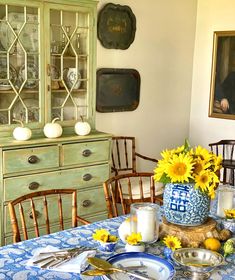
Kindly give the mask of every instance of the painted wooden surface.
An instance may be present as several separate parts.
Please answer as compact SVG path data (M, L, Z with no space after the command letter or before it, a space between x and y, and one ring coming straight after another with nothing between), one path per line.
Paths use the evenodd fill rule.
M109 166L106 162L105 164L97 165L86 166L79 168L75 168L64 170L48 172L39 173L30 175L26 175L15 177L6 178L4 181L4 196L3 198L5 202L12 200L20 196L25 193L28 193L36 191L40 191L48 189L61 188L72 188L81 189L93 186L100 185L104 182L109 175ZM33 182L38 184L38 188L34 190L30 190L30 186ZM85 180L87 174L91 174L91 179L87 181Z
M29 148L23 149L16 149L3 152L3 159L4 163L3 174L17 172L22 172L26 171L43 169L50 168L55 167L53 168L59 167L59 146L50 146L48 147ZM30 163L30 161L34 155L36 163Z
M40 74L40 86L36 89L30 89L29 94L35 94L39 99L40 120L35 122L28 122L27 126L32 129L32 138L27 141L18 141L13 139L12 132L16 125L15 123L8 125L0 125L0 191L1 195L0 204L1 208L0 215L1 220L0 227L1 244L12 242L10 225L7 204L9 200L33 191L55 188L78 188L78 213L83 215L87 220L94 221L107 217L102 184L109 176L110 168L110 150L111 134L96 131L95 124L96 58L96 42L97 0L35 0L29 1L3 0L0 5L14 5L14 11L21 11L16 6L25 7L30 11L30 7L38 8L40 37L38 70ZM80 112L73 118L59 121L63 128L62 137L50 139L43 136L43 126L52 119L51 104L53 94L60 95L63 91L56 92L52 87L52 79L47 67L53 62L51 51L51 31L50 18L52 10L57 11L76 12L82 16L86 17L88 32L88 36L83 38L87 43L85 60L87 64L83 70L85 77L83 82L87 84L83 89L87 105L86 112L87 116L86 120L90 123L92 130L90 134L85 136L77 136L74 131L74 125L80 117ZM35 163L29 163L28 158L33 155L40 159ZM14 90L0 93L7 96L14 95ZM89 156L82 155L84 149L92 151ZM72 227L68 216L67 227ZM56 223L53 230L58 231ZM66 206L64 211L70 212ZM68 61L74 58L68 56ZM1 14L5 12L3 8Z
M107 160L109 157L109 142L107 141L97 141L95 142L90 142L73 144L63 145L62 148L62 165L64 166L76 164L81 164Z
M2 157L3 161L3 166L7 166L4 161L6 161L8 167L7 171L11 170L11 173L2 174L3 178L2 191L2 208L3 214L2 223L3 227L1 232L2 234L2 242L9 242L11 234L11 228L7 206L7 202L20 196L34 191L57 188L74 188L78 189L78 213L84 217L88 217L94 221L100 217L107 217L104 194L102 184L109 176L110 168L110 146L111 140L103 133L104 140L89 137L89 142L78 141L77 143L66 141L65 146L69 147L68 151L61 148L64 146L59 143L50 147L36 147L27 144L27 148L8 150L7 146L3 148L3 155L5 152L8 156ZM41 168L33 170L22 165L22 159L28 158L28 151L41 151L37 154L39 157L44 154L44 164L42 160ZM77 147L89 147L93 152L93 157L87 162L81 161L82 156L78 157L78 151L82 151ZM63 160L59 161L67 152L70 153L69 159L63 166ZM64 209L70 214L70 204ZM48 167L48 162L55 163ZM19 170L19 166L25 167ZM14 164L14 157L16 162L18 164ZM15 157L16 153L19 156ZM75 160L72 160L74 156ZM98 148L96 148L96 143ZM40 205L39 210L40 213Z

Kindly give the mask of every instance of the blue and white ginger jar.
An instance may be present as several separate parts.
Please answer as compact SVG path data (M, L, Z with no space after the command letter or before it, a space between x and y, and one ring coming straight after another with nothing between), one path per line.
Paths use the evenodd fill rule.
M167 221L171 223L186 226L195 226L203 224L207 219L210 209L210 197L197 188L198 189L194 188L195 184L183 183L168 183L165 187L163 198L163 202L164 214Z

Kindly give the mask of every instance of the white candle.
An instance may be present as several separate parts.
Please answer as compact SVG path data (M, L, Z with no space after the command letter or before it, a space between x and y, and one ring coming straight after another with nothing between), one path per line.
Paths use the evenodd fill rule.
M217 211L217 215L221 217L225 217L224 209L233 209L233 190L230 188L226 188L226 187L223 189L221 188L218 193L218 198Z
M145 242L150 242L155 241L157 232L156 229L157 224L156 213L156 209L153 208L149 206L145 206L147 207L142 207L137 210L137 232L140 232L142 236L142 241Z

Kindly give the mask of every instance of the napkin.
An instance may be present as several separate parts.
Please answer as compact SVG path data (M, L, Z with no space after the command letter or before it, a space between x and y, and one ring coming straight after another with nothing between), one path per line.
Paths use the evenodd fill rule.
M67 272L74 272L79 273L87 268L88 264L87 259L89 257L94 257L97 251L93 250L89 250L81 253L77 256L71 259L65 263L58 266L58 267L53 268L49 268L47 269L53 270ZM48 247L38 248L33 251L33 256L27 261L26 265L29 266L39 267L40 269L41 264L34 264L33 262L37 260L38 260L51 255L39 255L40 253L45 252L49 253L50 252L55 251L59 251L59 249L55 247L51 246L46 246Z

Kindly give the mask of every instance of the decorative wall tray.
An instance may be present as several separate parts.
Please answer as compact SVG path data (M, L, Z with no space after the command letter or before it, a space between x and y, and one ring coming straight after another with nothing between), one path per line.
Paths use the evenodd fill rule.
M106 68L102 68L97 71L97 86L96 109L99 112L110 112L131 111L135 110L138 106L139 102L140 86L140 76L138 71L134 69L122 69Z
M98 18L98 37L101 43L105 48L112 49L127 49L131 44L134 41L136 29L136 19L130 7L125 5L123 6L117 4L109 3L103 7L99 13Z

